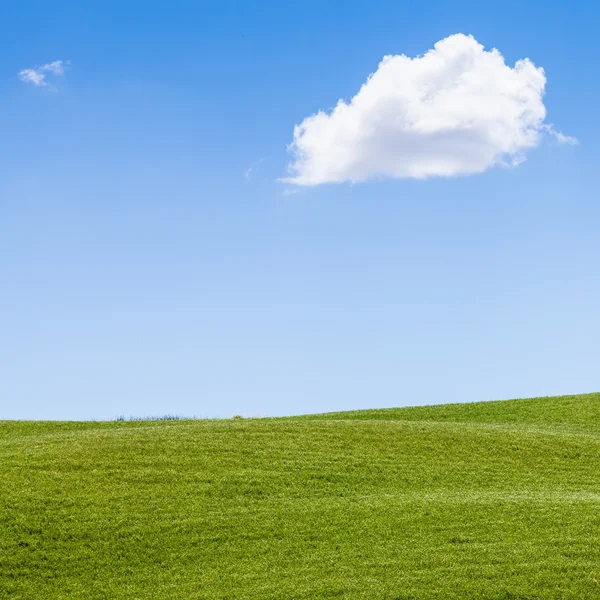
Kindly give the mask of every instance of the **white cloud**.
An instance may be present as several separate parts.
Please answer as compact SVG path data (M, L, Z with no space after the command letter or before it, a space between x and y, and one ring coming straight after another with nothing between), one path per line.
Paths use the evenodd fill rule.
M19 74L19 78L23 81L38 86L46 86L47 84L45 81L45 75L33 69L23 69Z
M65 67L70 64L70 61L64 61L58 60L34 69L24 69L19 72L19 77L23 82L30 83L36 86L45 87L49 85L46 79L46 74L49 73L55 76L62 76L65 72Z
M293 143L288 147L294 161L288 166L290 175L282 181L303 186L311 186L333 182L358 182L377 177L420 178L474 174L499 164L517 165L524 160L525 151L539 144L543 132L550 132L559 142L575 143L574 139L554 131L551 125L544 123L546 112L542 99L546 82L544 70L535 66L529 59L520 60L511 68L497 49L487 51L471 36L456 34L439 41L425 55L413 58L402 55L390 55L383 58L378 68L349 102L339 100L333 111L314 114L295 127Z
M41 70L53 73L57 75L63 75L65 70L65 65L71 61L64 62L61 60L59 60L45 65L40 68Z
M255 175L258 170L259 166L264 162L264 158L260 159L254 163L244 171L244 178L248 181Z
M578 141L576 137L568 136L556 131L550 126L548 131L559 143L563 143L573 145L578 145Z

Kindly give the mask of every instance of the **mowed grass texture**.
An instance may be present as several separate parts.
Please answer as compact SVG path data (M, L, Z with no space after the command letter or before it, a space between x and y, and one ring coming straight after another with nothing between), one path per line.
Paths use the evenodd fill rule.
M581 396L331 414L300 418L94 423L0 422L0 598L55 599L425 599L600 599L600 393Z

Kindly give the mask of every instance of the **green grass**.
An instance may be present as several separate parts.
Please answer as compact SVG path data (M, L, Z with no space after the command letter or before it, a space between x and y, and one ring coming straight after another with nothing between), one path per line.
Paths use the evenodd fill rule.
M0 599L329 599L594 599L600 598L600 393L581 396L329 414L281 419L124 421L116 422L0 422Z

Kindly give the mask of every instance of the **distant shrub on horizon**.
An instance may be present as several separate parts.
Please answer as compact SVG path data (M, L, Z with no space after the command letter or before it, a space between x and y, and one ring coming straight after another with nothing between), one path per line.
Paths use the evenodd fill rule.
M132 416L126 417L122 415L117 416L115 420L118 422L122 421L126 421L130 422L135 421L171 421L192 420L199 419L195 416L188 417L188 416L175 415L167 414L165 415L137 416Z

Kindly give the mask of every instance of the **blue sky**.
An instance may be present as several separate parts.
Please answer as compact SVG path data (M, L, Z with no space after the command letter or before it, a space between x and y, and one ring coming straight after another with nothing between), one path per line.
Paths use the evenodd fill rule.
M0 15L0 418L76 419L172 413L197 416L268 415L587 392L600 390L600 250L597 166L600 162L596 28L600 13L596 3L520 2L373 2L30 2L2 2ZM509 66L526 57L545 70L547 121L580 144L563 144L546 134L517 167L496 166L470 176L418 178L373 177L364 182L298 186L279 181L287 172L295 126L319 110L330 111L340 98L349 102L386 54L420 56L441 40L455 33L471 34L488 50L497 47ZM44 70L46 87L21 80L19 72L66 60L63 75Z

